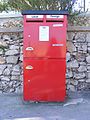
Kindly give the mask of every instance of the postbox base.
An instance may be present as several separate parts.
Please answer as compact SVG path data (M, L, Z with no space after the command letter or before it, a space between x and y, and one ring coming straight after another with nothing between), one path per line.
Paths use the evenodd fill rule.
M64 59L50 59L46 60L44 59L38 60L40 59L36 60L30 59L24 58L24 100L27 101L41 101L56 102L54 101L58 102L63 101L65 100L66 92L65 81L66 65L66 60Z

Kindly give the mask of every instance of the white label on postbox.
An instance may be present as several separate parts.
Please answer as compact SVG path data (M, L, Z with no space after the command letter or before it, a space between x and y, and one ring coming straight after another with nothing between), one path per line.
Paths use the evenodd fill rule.
M39 41L49 41L49 26L40 26L39 29Z
M39 18L43 18L43 15L26 15L27 20L28 18L32 18L36 19Z
M64 46L64 44L52 44L52 46L60 47Z
M47 15L47 18L64 18L64 15Z
M53 24L53 27L63 27L63 24Z

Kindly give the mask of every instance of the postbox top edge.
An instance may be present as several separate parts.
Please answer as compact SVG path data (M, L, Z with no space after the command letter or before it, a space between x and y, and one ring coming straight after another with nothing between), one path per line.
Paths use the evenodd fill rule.
M23 10L22 13L22 15L68 15L69 14L68 11L64 10L66 11L62 10Z

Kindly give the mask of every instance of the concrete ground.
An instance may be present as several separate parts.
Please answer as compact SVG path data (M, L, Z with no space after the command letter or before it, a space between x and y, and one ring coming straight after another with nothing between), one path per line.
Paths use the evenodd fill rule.
M38 103L28 102L24 102L21 93L20 95L14 94L6 94L0 95L0 120L90 120L90 92L86 92L82 93L70 93L69 97L67 99L64 103Z

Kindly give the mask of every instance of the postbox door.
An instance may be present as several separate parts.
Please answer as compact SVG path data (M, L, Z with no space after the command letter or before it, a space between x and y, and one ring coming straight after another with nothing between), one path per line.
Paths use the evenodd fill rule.
M41 21L37 22L26 22L26 23L24 27L24 57L38 57L55 58L65 58L66 54L66 26L65 22L52 22L48 21L46 22Z
M35 60L25 59L24 62L24 99L26 100L43 101L63 101L65 98L65 93L66 95L65 90L65 63L66 63L64 59L60 60L60 59L53 60L55 59L43 60Z

